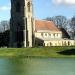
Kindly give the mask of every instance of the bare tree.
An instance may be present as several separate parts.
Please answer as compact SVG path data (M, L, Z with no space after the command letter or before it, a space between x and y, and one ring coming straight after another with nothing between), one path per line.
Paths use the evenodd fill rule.
M74 15L71 19L70 27L71 27L72 36L73 40L75 37L75 17Z
M1 25L3 28L2 27L3 31L5 31L10 29L10 26L9 21L1 21Z
M67 18L64 16L53 16L55 17L50 18L52 17L48 18L47 16L46 20L52 21L56 24L54 25L57 25L57 27L67 29L67 27L69 24Z

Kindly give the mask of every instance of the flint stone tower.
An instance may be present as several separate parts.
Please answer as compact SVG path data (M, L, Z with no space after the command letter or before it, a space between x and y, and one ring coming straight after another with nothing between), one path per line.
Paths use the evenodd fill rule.
M10 28L10 47L31 47L33 46L32 42L33 44L33 11L32 7L33 9L32 0L11 0L11 13Z

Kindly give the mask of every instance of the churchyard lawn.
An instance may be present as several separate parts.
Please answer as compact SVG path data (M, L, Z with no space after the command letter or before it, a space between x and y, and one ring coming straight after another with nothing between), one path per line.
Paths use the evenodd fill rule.
M0 48L0 57L75 57L75 47L36 47L34 48Z

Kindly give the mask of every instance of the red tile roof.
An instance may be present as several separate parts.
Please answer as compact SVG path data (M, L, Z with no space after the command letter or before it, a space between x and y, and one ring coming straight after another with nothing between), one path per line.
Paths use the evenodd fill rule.
M35 31L44 30L56 31L60 31L55 25L52 21L39 20L35 20Z

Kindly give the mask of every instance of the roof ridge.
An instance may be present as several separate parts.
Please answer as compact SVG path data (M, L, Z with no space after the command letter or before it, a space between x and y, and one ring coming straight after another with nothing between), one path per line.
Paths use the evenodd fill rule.
M53 21L43 20L35 19L35 21L38 20L36 21L41 21L52 22L53 24Z

